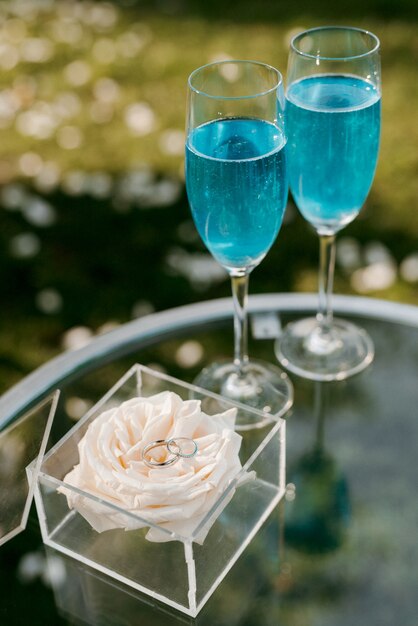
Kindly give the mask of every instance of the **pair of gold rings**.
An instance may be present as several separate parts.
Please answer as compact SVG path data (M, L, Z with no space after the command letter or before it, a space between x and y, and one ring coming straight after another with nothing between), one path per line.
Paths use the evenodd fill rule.
M197 453L198 449L198 445L193 439L186 437L177 437L166 440L164 439L152 441L143 448L142 453L142 461L150 468L170 466L179 461L180 458L193 458ZM165 446L169 454L165 461L156 461L151 458L149 454L151 450Z

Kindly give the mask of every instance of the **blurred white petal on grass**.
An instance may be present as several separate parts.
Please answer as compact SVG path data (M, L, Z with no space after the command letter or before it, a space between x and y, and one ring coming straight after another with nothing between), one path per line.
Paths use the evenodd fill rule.
M0 45L0 66L2 70L9 71L13 69L17 66L19 62L21 57L19 49L14 45L2 42Z
M17 578L21 584L27 584L31 583L39 577L41 576L45 563L45 557L43 553L39 552L27 552L19 561L17 569Z
M124 117L126 125L133 135L138 136L143 136L152 132L156 127L156 116L150 105L144 102L137 102L128 106L125 110Z
M52 5L50 0L42 0L39 2L33 2L33 0L14 0L13 2L9 2L8 7L9 12L14 15L24 19L26 23L30 24L37 18L39 14L39 10L43 8L50 9Z
M36 189L42 193L48 193L52 191L59 185L61 173L60 169L57 163L50 161L44 163L41 170L35 177L34 182Z
M138 169L136 169L124 175L118 180L117 189L117 197L130 202L141 199L150 187L151 189L154 179L154 175L151 169L145 166Z
M0 186L11 183L12 181L16 179L16 169L14 163L6 159L0 159Z
M13 80L11 94L16 110L29 107L35 102L35 98L38 90L39 84L37 78L31 75L19 73Z
M98 335L104 335L118 328L121 324L119 321L115 320L109 320L101 325L97 328L96 333Z
M288 49L293 38L300 33L306 30L306 27L302 26L296 26L286 31L286 32L283 39L283 45L286 51Z
M19 159L19 169L21 173L25 176L30 177L34 177L38 175L41 171L43 167L43 161L40 155L36 153L32 152L27 152L22 155Z
M175 156L179 156L184 154L185 139L185 135L184 131L179 130L175 129L169 129L162 132L159 139L159 146L161 151L166 154Z
M78 127L74 126L64 126L57 131L56 139L59 146L64 149L69 150L74 150L78 148L83 144L84 140L83 133Z
M38 227L47 227L56 222L56 212L52 205L40 197L34 196L29 196L24 203L22 207L22 212L27 221L31 224Z
M87 175L86 180L86 191L93 197L100 199L104 199L110 197L112 192L113 184L113 180L110 174L103 172L98 171Z
M104 64L112 64L115 60L117 56L117 50L114 41L110 38L103 38L105 37L99 39L93 44L92 51L93 56L97 62Z
M68 172L63 176L62 181L62 187L63 191L69 195L74 196L78 196L87 193L88 185L88 181L86 172L79 170L73 170Z
M0 124L3 128L9 125L13 120L17 111L19 110L20 104L16 95L11 89L6 89L0 92Z
M77 115L81 112L82 108L82 103L80 98L75 92L71 91L63 91L58 93L53 103L53 108L56 114L62 119L71 118Z
M117 182L113 199L112 200L113 207L119 212L125 212L130 210L134 203L139 203L144 195L151 186L152 188L153 175L151 171L147 169L134 171L121 177Z
M160 380L156 377L151 376L147 381L147 386L150 390L155 389L157 392L161 390L161 384ZM144 364L149 368L155 371L159 372L163 374L167 374L167 370L161 363L157 362L149 362Z
M103 77L96 81L93 87L93 92L96 99L104 103L111 104L119 100L120 96L120 87L118 83L111 78L107 77Z
M139 53L151 39L151 35L148 29L144 28L142 33L138 33L133 31L127 31L119 36L116 41L117 50L120 55L126 58L135 58Z
M95 101L90 105L89 110L90 117L93 122L97 124L107 124L113 119L114 115L114 109L113 104L106 103L99 101Z
M378 241L372 241L364 246L363 253L366 264L370 265L371 264L380 263L393 262L393 257L389 249L382 243Z
M89 400L74 396L70 396L65 402L65 410L67 414L72 420L77 421L92 407L93 403Z
M360 293L365 293L384 290L390 288L396 282L397 274L396 267L392 261L378 261L380 262L375 262L363 268L358 269L352 274L350 282L354 290Z
M37 255L41 248L41 242L39 238L36 234L29 232L24 232L13 237L10 241L10 252L13 257L22 259L31 258Z
M43 584L55 590L59 587L63 587L67 582L67 570L62 557L55 555L49 555L47 560L45 559L41 577Z
M194 223L191 219L183 222L178 225L177 230L177 234L180 240L184 243L195 243L200 240L199 234L194 224Z
M82 24L86 25L90 25L90 4L87 2L68 2L66 3L62 3L57 6L57 12L60 18L66 17L78 20Z
M415 283L418 282L418 253L414 253L407 256L402 262L400 266L400 274L404 281L411 283Z
M209 63L213 63L225 61L229 61L233 60L231 56L227 53L220 51L211 55L209 59Z
M99 3L91 3L89 13L87 17L88 23L100 31L104 31L112 29L116 24L118 20L119 14L117 7L109 2L101 2Z
M180 197L182 188L180 182L175 179L165 178L155 183L153 193L147 200L143 202L143 206L148 207L161 207L168 206L176 202Z
M28 192L26 188L23 184L17 183L12 183L4 186L0 191L0 202L1 206L8 210L12 211L21 210L28 197Z
M141 208L147 209L168 206L177 201L181 194L182 187L179 179L167 178L157 179L151 169L145 167L130 172L117 181L114 199L114 205L119 211L124 209L128 203L132 203Z
M63 300L61 295L56 289L52 288L45 288L37 293L36 298L36 302L37 308L41 311L46 314L55 314L59 312L62 308L63 304Z
M19 43L24 40L27 35L27 27L25 23L22 19L16 18L11 18L6 20L3 24L3 29L2 33L5 39L13 43Z
M20 49L20 53L23 61L34 63L43 63L50 60L53 56L54 52L54 45L50 40L43 38L28 38L23 40Z
M185 276L196 290L204 290L208 288L213 284L227 280L228 276L226 271L215 260L211 255L203 253L198 253L188 254L185 250L178 248L170 250L165 259L167 269L171 274Z
M181 192L181 185L179 181L174 179L165 178L154 183L143 189L143 192L137 203L140 208L148 209L169 206L174 203L179 199Z
M361 248L359 243L356 239L349 237L341 237L337 242L336 256L338 264L345 270L349 272L360 267L362 263L361 254Z
M71 328L64 333L62 339L62 345L64 349L69 350L75 350L85 346L91 341L93 337L93 333L91 329L85 326L78 326Z
M36 108L30 109L19 114L16 120L16 128L19 133L24 136L30 136L39 139L45 140L50 138L56 130L58 123L58 121L54 115L52 110L48 110L48 104L44 107L38 105Z
M154 305L150 302L146 300L139 300L133 305L131 315L133 319L136 319L154 313L155 309Z
M219 70L222 75L227 81L232 83L237 81L240 77L241 73L241 68L239 64L230 64L226 63L220 66L220 70Z
M50 29L51 34L55 41L70 45L75 45L82 41L84 33L83 28L79 22L69 17L64 17L66 18L57 19L51 22Z
M194 340L190 340L185 342L176 350L175 355L175 360L178 365L182 367L187 368L193 367L199 363L202 359L204 355L203 347L201 343Z
M90 66L87 62L80 60L75 60L68 64L64 69L64 76L67 82L73 86L76 87L82 86L86 84L90 81L92 74L92 70Z

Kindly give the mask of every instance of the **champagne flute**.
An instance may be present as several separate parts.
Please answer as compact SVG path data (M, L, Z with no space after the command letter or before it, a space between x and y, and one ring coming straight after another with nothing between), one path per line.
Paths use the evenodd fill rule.
M285 147L286 141L283 116L284 98L281 74L274 68L259 62L247 61L223 61L206 65L194 71L189 77L186 152L186 188L193 218L200 236L215 259L224 267L231 277L234 312L234 361L215 363L204 369L195 381L197 385L278 417L290 408L293 400L293 390L287 375L274 365L249 359L247 349L247 299L249 274L263 259L275 240L280 228L287 201L288 186ZM263 425L262 418L250 427Z
M342 380L362 370L370 364L374 356L374 347L367 333L353 324L333 317L331 301L335 260L335 234L356 218L367 196L373 180L379 148L381 97L379 39L369 31L348 27L321 27L302 32L292 39L289 57L286 97L286 123L288 138L289 180L294 199L303 216L317 231L320 239L319 306L316 318L303 319L288 325L276 343L276 355L281 364L289 370L305 378L322 381Z

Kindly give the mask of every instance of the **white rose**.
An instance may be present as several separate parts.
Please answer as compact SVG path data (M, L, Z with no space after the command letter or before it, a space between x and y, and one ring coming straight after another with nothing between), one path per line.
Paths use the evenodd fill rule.
M66 495L69 506L75 509L99 532L115 528L130 530L147 526L151 523L186 537L190 535L241 468L239 453L242 438L234 429L236 410L231 409L221 414L210 416L202 412L200 400L183 400L174 392L165 392L146 398L134 398L104 412L91 423L79 445L79 464L65 476L64 482L98 497L142 518L142 521L106 507L68 489L59 489ZM191 438L197 443L197 453L192 458L181 458L172 465L150 468L142 460L142 450L151 441L175 439L181 437ZM154 528L148 530L147 539L154 541L169 541L170 537ZM150 457L160 461L170 454L164 445L149 452ZM209 529L206 525L195 541L202 543ZM223 502L223 508L233 496L234 489ZM252 478L253 474L246 474L239 482Z

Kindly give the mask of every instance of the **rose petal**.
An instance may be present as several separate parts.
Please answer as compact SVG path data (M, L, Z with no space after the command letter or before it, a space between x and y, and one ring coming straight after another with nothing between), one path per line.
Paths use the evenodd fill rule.
M120 513L73 492L70 487L59 490L66 495L70 507L74 508L99 532L113 528L135 529L148 524L158 526L189 537L225 489L242 469L239 454L242 438L234 430L236 410L230 409L220 414L209 416L202 412L200 400L183 400L172 392L162 392L147 398L133 398L114 408L106 410L91 423L79 445L79 464L65 477L64 482L111 502L121 508ZM142 450L151 441L188 437L195 440L198 448L196 456L181 459L166 467L149 468L142 460ZM171 537L152 526L147 535L148 539L154 541L168 541ZM150 451L150 456L156 460L164 460L172 454L164 445ZM210 528L205 527L196 540L202 540ZM222 509L235 492L232 488ZM135 518L124 515L123 510L129 511Z

